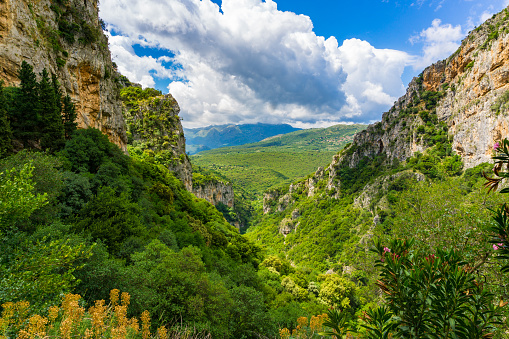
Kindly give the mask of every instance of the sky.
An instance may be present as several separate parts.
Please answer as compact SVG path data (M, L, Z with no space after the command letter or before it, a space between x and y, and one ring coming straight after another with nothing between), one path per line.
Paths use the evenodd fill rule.
M470 31L490 17L509 5L509 0L352 0L142 0L100 0L99 15L106 22L112 58L121 73L144 87L154 87L175 97L181 109L180 115L185 128L193 128L213 125L259 123L286 123L298 128L326 127L340 123L370 123L380 120L382 116L405 91L407 84L427 66L452 54Z

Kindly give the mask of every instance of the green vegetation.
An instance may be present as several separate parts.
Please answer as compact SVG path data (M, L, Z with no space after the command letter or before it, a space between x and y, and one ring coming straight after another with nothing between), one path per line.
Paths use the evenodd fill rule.
M475 62L473 59L472 61L471 61L465 66L465 70L467 70L467 71L471 69L473 66Z
M154 325L168 324L176 316L220 337L245 329L229 322L229 315L234 311L238 288L260 290L261 283L255 271L260 260L259 250L228 224L214 207L204 201L195 199L165 167L126 156L96 129L77 130L57 157L43 154L22 152L3 160L0 164L2 186L7 192L7 199L2 205L2 239L0 262L0 302L28 300L34 312L57 302L61 293L70 292L80 293L86 302L101 298L114 286L138 297L131 305L133 314L146 308L153 314L167 314L164 318L153 320ZM260 292L258 311L267 314L263 294ZM66 260L54 262L61 255L65 255ZM264 326L275 326L266 322ZM250 292L248 299L254 298Z
M496 113L497 116L502 113L506 113L509 109L509 91L506 91L500 96L496 99L495 103L491 106L491 110Z
M283 184L288 184L315 171L318 167L327 165L334 154L350 141L355 133L365 128L365 125L339 125L328 128L305 130L290 133L280 136L273 137L257 143L233 147L228 147L202 152L191 157L192 163L203 168L211 169L226 177L237 185L245 189L249 194L253 194L259 197L268 189Z
M280 124L276 125L257 123L259 124L224 125L217 125L199 128L189 129L184 129L186 137L186 146L188 154L194 154L201 151L223 147L240 145L258 142L267 138L292 132L299 130L286 124Z
M224 215L206 201L194 197L172 173L154 157L146 156L147 150L140 152L135 147L128 157L97 129L76 130L66 139L68 125L75 129L72 119L49 120L38 115L43 107L54 115L70 104L56 89L56 79L50 79L48 74L42 74L39 82L28 66L24 64L21 88L3 89L9 119L24 114L25 120L14 119L11 128L13 145L21 140L27 145L23 151L4 155L0 162L0 188L3 198L0 204L0 303L2 310L1 334L10 337L26 325L30 333L51 306L60 304L63 294L76 293L83 296L72 302L82 308L92 306L92 302L104 298L110 290L118 288L133 296L129 309L129 317L142 317L145 309L153 315L150 331L165 325L169 331L186 323L198 332L221 338L255 338L259 335L275 336L281 326L295 327L294 316L322 313L326 307L324 303L345 305L356 302L354 284L342 278L323 276L313 269L294 268L283 258L264 259L261 249L243 236L225 220ZM48 145L59 145L42 152L36 146L38 138ZM61 318L61 331L71 325ZM20 94L33 99L19 103ZM31 318L29 324L20 324L17 320ZM53 125L57 133L40 127ZM334 295L335 291L344 291L340 300ZM32 120L40 118L42 123L34 124ZM208 173L204 172L202 179L207 180Z
M178 152L174 152L172 148L184 142L178 127L179 121L178 113L175 109L176 105L176 101L171 97L163 97L161 92L150 88L144 89L132 86L121 89L121 98L124 104L124 115L128 129L128 142L136 153L147 151L147 155L154 157L157 162L169 166L174 166L184 162L186 155L178 155Z
M182 142L173 100L162 97L157 90L128 87L121 92L129 127L130 157L125 154L97 129L76 130L74 109L69 97L62 97L56 78L43 71L38 78L26 63L20 71L21 87L0 88L0 149L0 335L7 337L66 336L136 338L183 336L226 338L315 338L319 336L361 338L504 338L509 328L506 301L509 289L504 273L509 272L509 209L502 194L487 195L482 185L508 193L502 181L508 178L509 140L496 144L494 178L484 174L492 168L488 163L464 171L460 156L453 154L446 124L438 120L435 109L448 87L437 92L418 90L409 106L368 130L376 137L398 130L404 143L421 145L424 150L401 162L390 158L386 150L397 147L396 141L389 145L350 144L339 154L345 158L321 174L304 176L325 165L361 126L335 126L329 129L300 131L252 144L207 152L194 156L194 187L222 180L244 185L246 190L236 190L236 210L221 204L215 207L189 193L168 168L187 159L168 150ZM256 214L251 202L269 188L263 215ZM506 112L507 92L495 101L493 112ZM244 236L228 223L240 221L251 228ZM112 291L108 305L102 300Z
M46 149L53 153L62 149L65 142L76 128L76 112L73 104L69 96L63 96L56 75L49 76L45 68L41 73L39 82L33 71L33 67L24 61L19 71L20 87L0 88L0 102L4 104L0 110L0 126L4 133L0 140L0 154L5 155L12 152L14 148L25 148Z
M500 22L495 25L495 26L490 24L489 26L488 24L488 34L487 38L483 44L480 48L481 49L485 49L490 45L491 41L495 40L498 38L499 34L499 30Z
M444 288L456 284L457 291L449 291L460 298L455 304L444 305L444 300L453 301L449 295L435 295L436 304L431 304L426 311L425 327L418 327L427 334L439 331L431 325L446 328L447 322L452 321L466 325L472 318L474 310L485 320L477 325L459 329L484 334L490 331L501 334L500 315L508 313L505 308L489 307L508 293L506 279L497 272L502 266L489 260L495 254L489 240L492 226L490 209L496 208L504 199L499 195L485 196L482 174L490 165L482 165L461 174L462 162L457 156L437 155L438 147L434 146L422 156L413 158L396 168L384 168L382 159L363 162L351 172L350 182L345 183L344 174L339 173L341 190L336 198L319 182L314 186L323 187L310 198L300 185L289 194L289 203L282 212L273 211L248 230L247 236L261 245L270 253L284 256L300 267L313 267L323 272L331 269L342 277L355 284L348 307L336 305L345 312L348 321L354 320L353 315L387 300L376 297L376 283L380 271L387 270L385 284L394 289L409 283L408 290L388 290L387 298L408 293L408 297L417 298L423 287L422 277L438 267L445 267L433 277L443 283ZM406 329L394 320L412 316L404 305L415 305L403 299L390 303L387 312L382 314L390 323L383 323L394 334ZM410 262L379 260L378 269L371 264L378 258L370 251L372 238L399 255L404 252ZM412 247L398 252L392 239L412 239ZM361 339L369 335L358 322L347 328L362 334ZM454 276L455 266L475 267L462 275ZM421 157L432 156L433 171L424 166ZM426 266L424 258L432 254L438 258L433 266ZM406 274L402 269L420 266L422 271ZM461 291L467 290L477 297L460 299ZM438 312L437 307L452 307L450 313ZM384 174L378 179L372 179L376 168ZM282 227L290 225L290 231L285 236L281 232ZM440 260L450 262L450 267L439 264ZM399 282L393 281L391 272L395 272ZM439 314L444 314L440 321L432 318ZM366 326L373 328L374 324L367 321ZM490 241L500 243L500 238ZM363 168L374 168L365 172ZM380 312L373 308L370 312Z

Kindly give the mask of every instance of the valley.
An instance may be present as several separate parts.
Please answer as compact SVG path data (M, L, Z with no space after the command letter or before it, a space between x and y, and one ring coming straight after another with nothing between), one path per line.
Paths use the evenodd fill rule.
M108 42L119 38L106 31L96 1L67 0L9 1L0 2L0 213L0 338L216 338L249 339L344 338L367 339L394 338L506 338L509 330L509 209L507 205L509 160L509 8L502 10L471 31L452 55L429 66L411 80L406 92L373 124L338 124L325 128L299 130L288 125L250 124L213 126L189 131L182 126L183 109L172 94L131 82L112 61ZM233 100L220 103L231 110ZM196 142L189 149L185 138Z
M330 128L302 130L268 138L259 142L240 146L219 148L215 150L204 151L190 157L193 164L197 166L216 171L255 196L261 198L264 192L271 187L288 184L313 172L319 167L323 167L330 163L332 156L353 140L353 135L367 126L364 125L337 125Z
M258 123L254 124L230 125L210 126L202 128L184 129L186 136L186 143L187 151L190 155L203 151L223 147L240 145L257 142L270 137L297 131L298 129L286 124L275 125Z

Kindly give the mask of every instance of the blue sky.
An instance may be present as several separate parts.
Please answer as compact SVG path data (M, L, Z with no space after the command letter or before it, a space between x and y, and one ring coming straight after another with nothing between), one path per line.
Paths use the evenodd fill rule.
M408 82L426 66L450 55L469 31L509 4L509 0L468 1L464 0L366 1L316 0L312 1L286 0L100 0L100 15L108 24L112 56L122 73L133 81L171 93L180 104L184 127L194 127L230 123L288 123L300 128L330 126L337 123L368 122L379 120L381 116L404 91Z

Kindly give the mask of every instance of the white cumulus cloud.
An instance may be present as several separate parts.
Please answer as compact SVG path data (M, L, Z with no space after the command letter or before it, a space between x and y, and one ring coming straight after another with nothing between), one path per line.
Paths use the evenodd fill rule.
M193 127L213 124L266 122L271 123L289 123L299 127L325 126L340 122L367 122L378 120L382 114L404 91L401 75L405 66L415 62L409 54L400 51L374 48L368 42L355 39L344 40L340 47L334 36L327 39L315 34L309 17L279 10L273 0L223 0L221 7L208 0L102 0L100 4L101 16L118 35L109 37L112 55L121 72L133 81L141 82L145 86L154 86L153 76L170 79L169 90L180 103L184 126ZM136 44L169 51L165 57L136 56L132 47ZM168 67L170 61L180 67ZM430 39L434 40L433 32L429 32Z
M415 69L420 69L437 61L445 58L452 54L461 44L461 39L466 35L462 30L461 25L453 26L450 24L442 24L441 19L433 19L431 26L423 30L416 36L410 37L410 42L414 43L418 42L424 44L423 51L423 55L419 58L415 60L414 65Z

